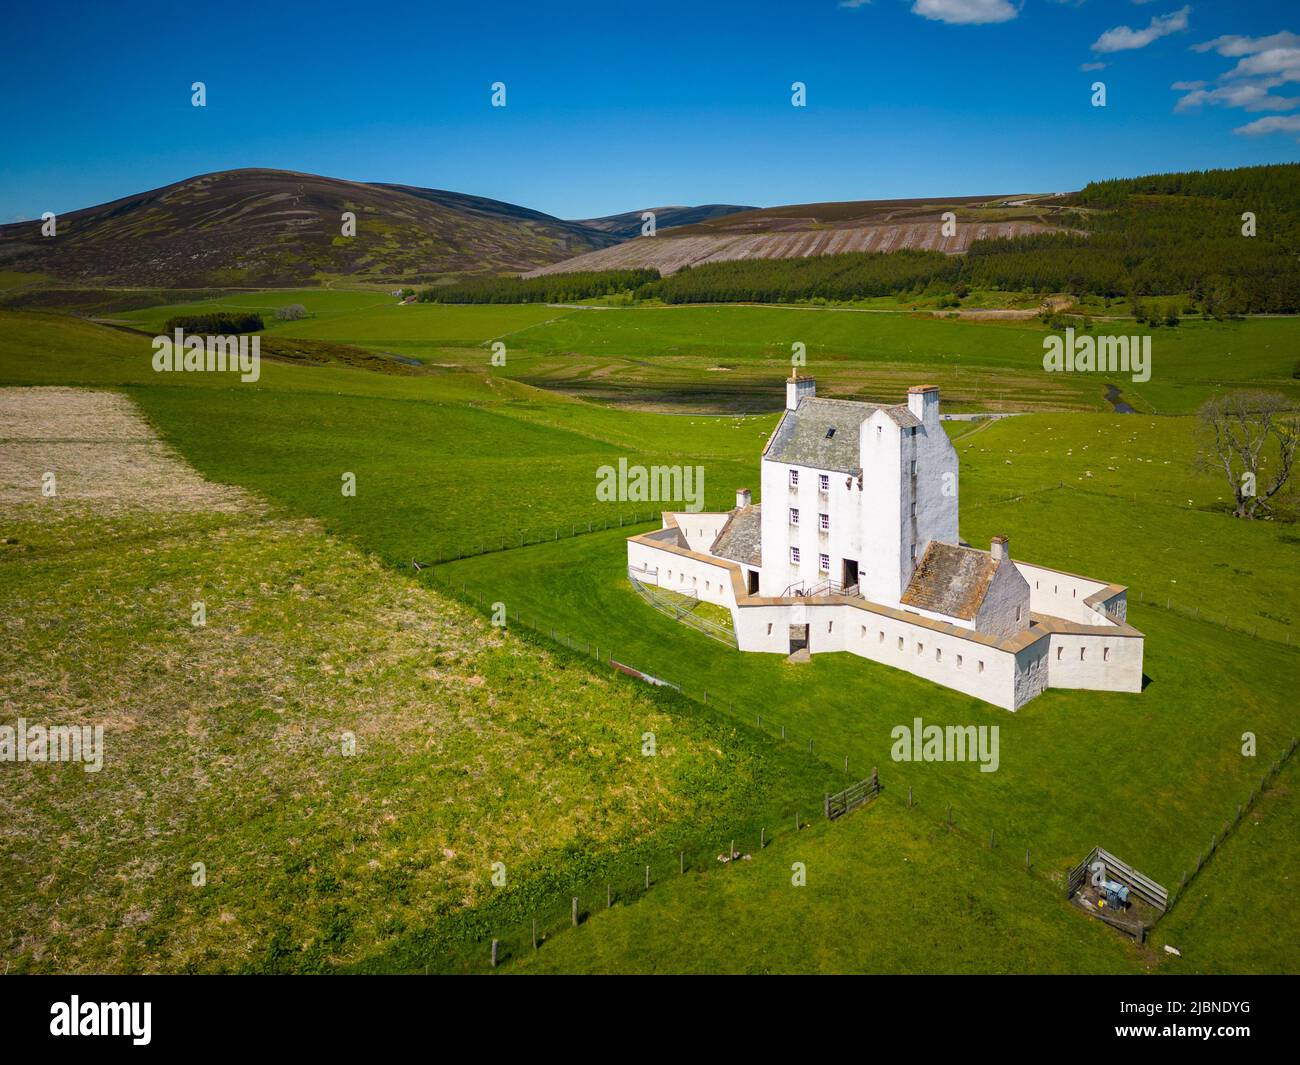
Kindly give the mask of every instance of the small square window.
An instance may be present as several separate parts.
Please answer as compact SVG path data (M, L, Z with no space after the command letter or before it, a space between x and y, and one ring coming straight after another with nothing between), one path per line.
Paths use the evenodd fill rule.
M828 491L829 485L829 477L826 473L819 475L819 490L823 492Z
M830 559L828 554L819 554L819 568L821 572L830 572Z
M800 563L800 549L797 547L790 547L790 559L791 563L796 565Z
M819 516L819 526L822 531L829 531L830 522L829 515L825 513L821 513Z
M789 469L789 485L792 487L797 487L799 483L799 471L796 469Z
M789 524L793 526L799 525L799 508L789 508Z

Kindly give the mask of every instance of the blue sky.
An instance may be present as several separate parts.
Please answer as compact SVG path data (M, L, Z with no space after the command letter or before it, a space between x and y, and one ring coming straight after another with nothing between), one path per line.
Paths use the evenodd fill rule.
M1073 189L1095 178L1300 159L1300 7L1280 0L1173 2L1125 0L805 0L637 4L604 3L257 3L8 4L0 88L8 126L0 167L0 221L67 211L214 170L261 166L465 191L576 218L667 204L726 202L768 205L826 200ZM207 84L207 107L190 106L194 81ZM507 107L491 107L491 84L505 82ZM794 81L807 85L807 107L790 106ZM1091 106L1092 82L1106 84L1107 107Z

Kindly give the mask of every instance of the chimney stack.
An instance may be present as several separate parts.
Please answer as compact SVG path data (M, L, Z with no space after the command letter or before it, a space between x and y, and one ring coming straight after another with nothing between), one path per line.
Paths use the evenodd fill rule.
M798 375L797 370L792 370L791 376L786 382L786 410L796 410L803 399L815 397L815 378Z
M994 560L998 562L1005 560L1009 560L1009 541L1006 536L1000 535L992 537L991 546L991 555Z
M741 488L736 490L736 508L739 509L749 506L752 500L751 490L747 488Z
M938 423L939 401L940 397L938 387L934 385L922 385L909 388L908 393L908 405L909 411L925 424L930 427L937 427Z

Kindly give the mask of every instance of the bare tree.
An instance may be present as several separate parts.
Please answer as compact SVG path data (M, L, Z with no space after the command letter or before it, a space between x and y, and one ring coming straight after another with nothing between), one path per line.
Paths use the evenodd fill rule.
M1291 476L1298 440L1296 416L1288 400L1278 393L1251 390L1234 392L1205 401L1200 410L1201 421L1213 436L1213 449L1206 457L1206 465L1221 468L1234 494L1234 517L1251 519L1271 513L1270 501L1284 488Z

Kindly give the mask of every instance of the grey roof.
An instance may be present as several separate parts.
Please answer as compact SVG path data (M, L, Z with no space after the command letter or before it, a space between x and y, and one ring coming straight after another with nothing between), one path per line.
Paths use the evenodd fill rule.
M862 402L812 397L803 399L796 410L786 410L763 456L769 460L854 475L860 473L860 454L859 441L861 424L877 410L881 410L900 427L907 428L922 425L906 405L882 406Z
M709 552L715 556L754 567L761 567L761 509L759 505L750 505L733 511L713 542Z
M947 616L970 620L974 618L983 602L998 565L989 552L937 541L931 541L900 600L902 604L917 607Z
M683 533L675 526L668 526L645 535L645 539L661 542L684 549L688 549L689 545Z

